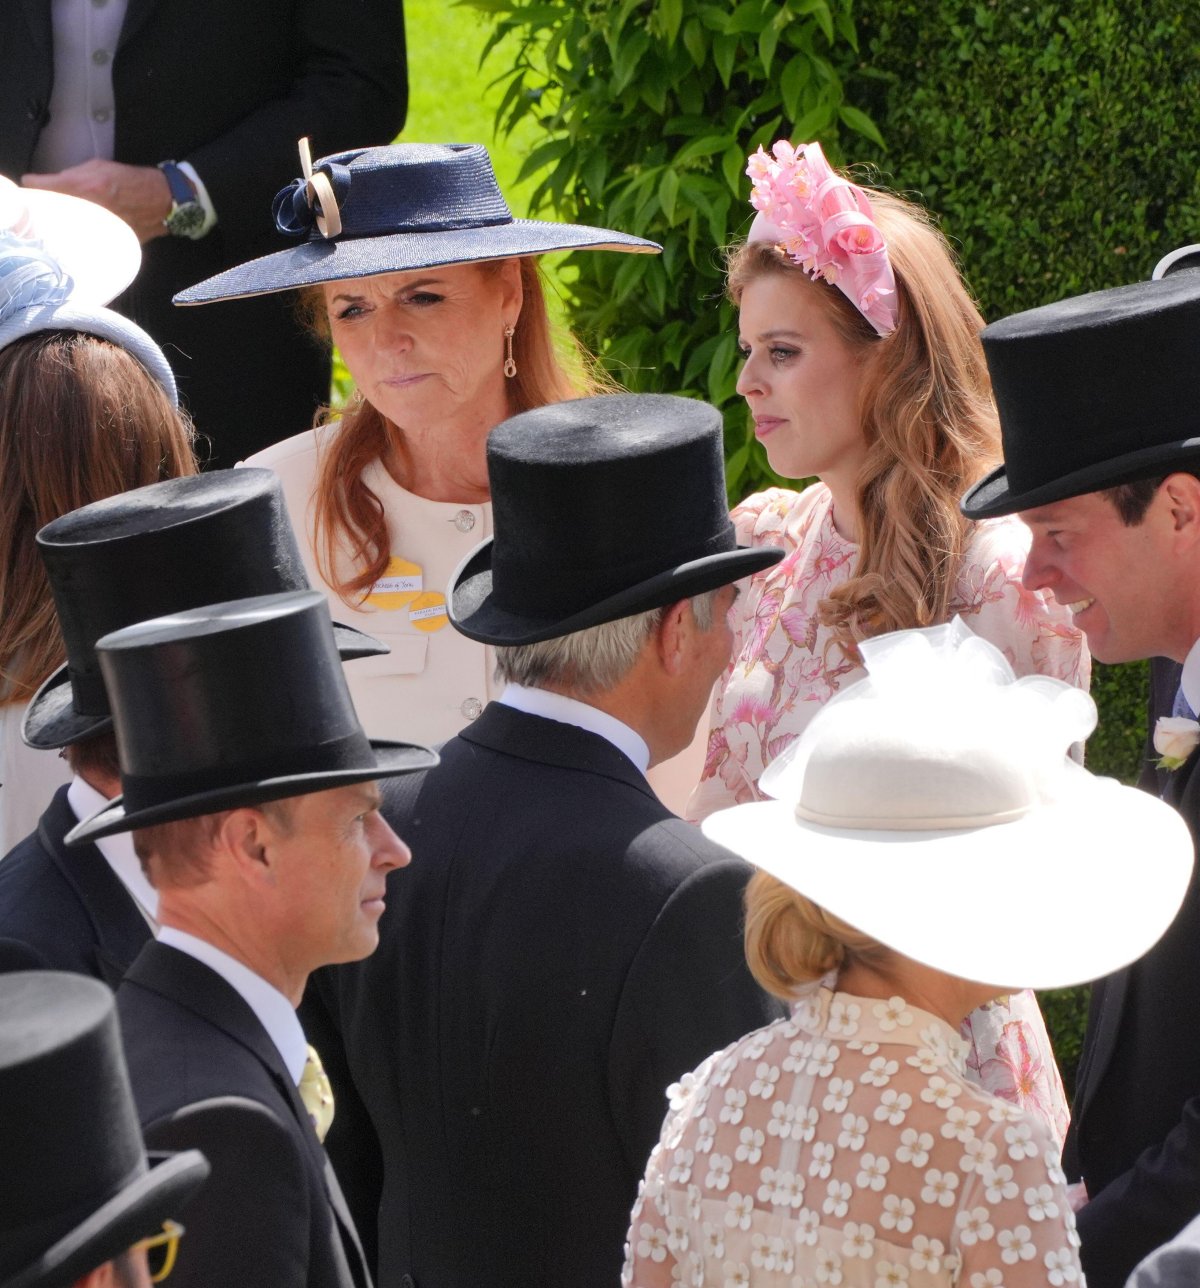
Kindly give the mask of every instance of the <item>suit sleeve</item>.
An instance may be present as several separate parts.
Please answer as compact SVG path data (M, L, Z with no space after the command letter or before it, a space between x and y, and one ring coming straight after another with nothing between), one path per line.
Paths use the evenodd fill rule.
M212 139L181 157L194 165L213 202L221 229L232 239L243 240L268 231L270 206L277 191L299 173L297 139L310 136L314 159L330 152L390 142L403 126L408 101L402 0L346 0L336 5L324 0L298 0L295 9L296 76L287 94L266 101L220 137Z
M1195 1215L1200 1204L1200 1094L1185 1103L1182 1118L1162 1143L1145 1150L1134 1166L1111 1182L1076 1215L1077 1225L1082 1242L1082 1258L1088 1283L1093 1288L1120 1288L1140 1258L1173 1236Z
M761 990L746 967L742 944L743 894L751 869L739 859L710 862L687 878L668 898L644 939L623 988L609 1054L612 1108L630 1168L640 1177L659 1134L667 1108L666 1089L716 1050L780 1017L784 1007Z
M303 1160L293 1132L261 1103L238 1097L226 1097L196 1103L148 1127L144 1134L148 1150L200 1149L212 1167L209 1177L177 1215L185 1230L170 1281L174 1288L214 1288L218 1285L299 1285L308 1282L309 1224L312 1216Z

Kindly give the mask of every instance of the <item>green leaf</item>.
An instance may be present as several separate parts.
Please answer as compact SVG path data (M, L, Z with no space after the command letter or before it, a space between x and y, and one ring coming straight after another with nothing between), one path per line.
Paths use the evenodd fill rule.
M808 58L802 53L798 53L789 60L780 77L780 88L785 116L794 121L801 113L801 97L810 84L811 66Z
M769 75L777 46L781 33L779 28L773 23L762 30L759 39L758 49L759 57L764 75Z
M650 44L650 38L646 30L638 30L628 40L619 47L614 56L614 72L611 88L613 94L620 94L631 81L640 61Z
M717 35L713 42L713 60L723 85L728 88L730 84L734 62L740 47L740 43L736 35Z
M694 139L682 147L676 155L675 164L682 166L695 159L710 156L725 149L729 142L728 136L724 134L718 135L710 134L700 138Z
M848 105L842 105L839 109L839 117L849 127L881 147L885 146L883 138L875 124L867 114L859 109Z
M570 140L564 137L549 140L534 148L525 159L518 173L516 182L520 183L567 154L571 148Z
M678 172L672 168L666 168L663 173L659 184L658 193L659 202L668 223L673 224L675 220L675 205L679 187L679 179Z
M708 52L708 38L700 21L694 17L690 17L683 28L683 43L697 68L703 67L706 61Z
M722 173L731 192L736 195L741 194L748 153L735 142L725 152L722 157Z
M658 0L656 12L659 26L665 41L669 44L674 43L678 34L683 15L683 0Z

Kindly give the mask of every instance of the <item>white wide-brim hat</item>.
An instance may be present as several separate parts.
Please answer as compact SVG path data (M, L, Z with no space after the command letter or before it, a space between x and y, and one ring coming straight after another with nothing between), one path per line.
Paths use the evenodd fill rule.
M132 283L141 265L141 248L134 230L120 217L96 203L66 194L21 187L0 175L0 230L9 231L21 238L36 240L72 281L72 300L81 307L106 305Z
M1178 812L1147 793L1089 773L1067 755L1096 725L1095 705L1088 695L1048 676L1017 679L1002 654L956 620L952 625L884 636L860 645L869 677L831 699L789 751L764 773L760 787L777 799L724 809L703 822L704 833L867 935L908 957L952 975L1000 987L1056 988L1093 980L1126 965L1149 950L1173 920L1191 880L1194 845Z

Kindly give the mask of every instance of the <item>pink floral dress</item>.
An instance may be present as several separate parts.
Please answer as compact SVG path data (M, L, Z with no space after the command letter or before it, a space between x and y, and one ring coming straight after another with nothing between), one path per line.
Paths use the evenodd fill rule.
M668 1091L671 1106L631 1216L622 1284L627 1288L665 1288L679 1284L725 1288L826 1284L843 1288L1083 1288L1077 1238L1057 1146L1040 1120L989 1094L965 1076L965 1043L950 1025L898 997L884 1000L854 996L825 986L798 999L792 1014L720 1051Z
M795 740L829 696L865 675L858 663L845 655L817 616L817 604L851 576L859 549L835 530L829 489L818 482L800 493L776 488L750 497L732 512L739 542L782 547L787 553L783 561L744 584L731 618L735 636L732 662L717 691L702 778L688 803L687 816L696 822L721 808L762 798L757 785L764 768ZM976 524L955 584L951 613L1002 651L1018 675L1044 673L1086 689L1090 679L1090 660L1082 635L1063 606L1021 586L1021 575L1029 543L1029 532L1014 516ZM1064 1137L1070 1113L1035 995L1027 990L989 1004L972 1014L964 1024L968 1071L985 1089L1040 1116L1058 1141Z

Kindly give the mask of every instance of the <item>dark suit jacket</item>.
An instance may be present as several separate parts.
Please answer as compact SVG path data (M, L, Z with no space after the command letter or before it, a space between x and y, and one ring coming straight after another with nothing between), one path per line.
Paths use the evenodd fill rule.
M213 435L222 467L305 428L328 393L329 358L296 326L292 294L185 309L171 306L172 294L234 264L294 243L275 234L270 209L274 194L299 173L297 139L311 137L313 156L390 141L403 125L407 99L402 0L130 0L112 67L116 113L115 160L136 165L188 160L202 178L217 210L218 224L200 241L164 236L146 245L139 279L114 306L138 320L164 348L200 430ZM6 70L0 81L0 172L16 180L29 169L38 136L46 121L52 86L51 0L6 0L0 7L0 46Z
M133 1091L147 1146L158 1149L199 1148L211 1164L211 1176L181 1214L186 1231L171 1280L182 1288L234 1288L361 1288L371 1282L336 1179L278 1052L250 1007L219 975L186 954L153 941L140 954L117 993L117 1005Z
M1200 881L1195 873L1180 911L1164 938L1138 962L1095 983L1064 1160L1069 1176L1082 1175L1092 1199L1077 1216L1088 1288L1118 1288L1145 1254L1172 1237L1200 1211ZM1200 755L1195 755L1177 772L1155 771L1149 758L1141 785L1156 790L1182 813L1195 839L1200 833ZM1170 712L1179 681L1180 665L1159 659L1152 664L1150 723ZM1130 894L1136 898L1136 856L1131 856Z
M378 952L361 963L319 971L310 990L342 1033L354 1087L382 1143L383 1177L379 1219L379 1281L393 1287L410 1275L419 1288L478 1288L482 1285L615 1285L631 1206L667 1108L665 1089L713 1051L777 1017L781 1009L758 989L743 964L740 905L749 867L668 812L630 761L606 740L577 728L493 704L443 750L439 768L390 782L383 813L415 852L411 867L392 874ZM337 1166L364 1153L335 1123L329 1144Z
M132 897L94 845L67 847L63 838L77 823L64 786L57 791L40 820L37 830L13 848L0 864L0 936L21 942L39 956L43 969L65 970L96 977L114 989L152 933Z

